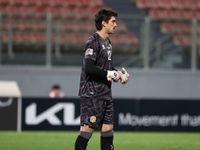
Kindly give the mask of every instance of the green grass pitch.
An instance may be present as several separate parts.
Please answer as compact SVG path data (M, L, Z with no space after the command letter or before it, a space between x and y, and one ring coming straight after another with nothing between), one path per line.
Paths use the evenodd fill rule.
M200 133L184 133L162 132L114 132L114 142L115 150L200 150ZM74 150L74 145L76 138L78 134L78 131L64 131L56 132L52 131L44 132L35 131L27 132L23 132L19 133L15 132L1 131L0 134L0 150ZM100 136L99 132L95 131L91 139L88 144L88 150L100 150Z

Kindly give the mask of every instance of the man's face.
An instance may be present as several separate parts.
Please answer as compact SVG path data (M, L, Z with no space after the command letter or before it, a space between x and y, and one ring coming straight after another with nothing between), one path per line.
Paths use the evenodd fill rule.
M116 19L113 15L108 22L108 23L105 22L104 24L106 33L111 34L113 34L116 27L117 27Z

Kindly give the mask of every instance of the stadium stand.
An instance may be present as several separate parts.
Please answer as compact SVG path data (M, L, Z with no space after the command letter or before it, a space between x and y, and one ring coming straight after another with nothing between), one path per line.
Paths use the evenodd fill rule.
M14 43L46 43L46 15L51 12L52 16L52 42L55 42L55 34L56 22L59 21L60 25L60 42L63 44L72 44L79 43L84 44L90 35L95 32L94 20L94 16L100 8L108 8L103 2L102 0L65 0L0 0L0 10L2 13L3 18L2 29L2 41L6 43L9 39L8 38L8 25L11 20L12 24L12 28L13 32L12 35ZM118 30L116 30L116 36L111 37L113 44L126 44L139 45L139 40L135 34L131 33L127 28L123 21L119 20L118 23Z
M160 19L160 31L163 33L174 33L173 39L173 43L178 46L184 46L191 45L192 40L191 35L192 29L191 18L195 18L200 19L200 1L198 0L137 0L136 3L137 7L143 9L147 11L149 16L153 19ZM199 32L199 27L197 27L197 31ZM199 44L198 39L197 42Z

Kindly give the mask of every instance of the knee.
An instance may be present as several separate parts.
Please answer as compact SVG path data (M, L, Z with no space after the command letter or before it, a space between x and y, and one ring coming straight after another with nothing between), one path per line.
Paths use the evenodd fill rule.
M92 133L94 132L94 128L89 126L85 124L82 126L81 125L80 131Z
M106 132L112 130L113 130L113 125L103 125L101 129L101 132Z

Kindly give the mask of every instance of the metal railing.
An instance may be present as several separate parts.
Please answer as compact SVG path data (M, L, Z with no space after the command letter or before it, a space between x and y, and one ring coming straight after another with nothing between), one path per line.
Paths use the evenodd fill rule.
M154 23L155 20L152 19L147 16L145 18L141 18L135 17L136 21L138 19L143 20L144 25L140 25L141 33L143 38L140 39L140 53L139 55L129 55L125 61L121 63L123 65L134 68L143 68L144 70L148 70L152 68L155 68L159 66L163 63L163 59L161 59L165 56L165 52L169 52L169 56L177 55L177 54L183 50L183 46L178 46L174 47L173 41L171 40L175 34L179 32L179 28L175 32L168 34L163 34L159 36L154 40L151 34L151 27ZM48 13L46 20L46 50L44 56L45 54L45 63L44 65L49 69L52 65L52 48L53 50L52 43L52 30L52 15ZM197 61L198 56L197 53L197 26L198 22L197 19L191 19L192 27L192 31L191 35L192 37L192 41L191 46L189 46L191 49L191 53L190 57L191 61L190 63L191 65L190 69L193 71L197 71L198 70ZM61 59L62 54L61 49L61 41L60 37L61 33L60 29L61 23L58 21L56 21L55 30L55 48L54 46L56 59ZM9 21L8 28L8 38L7 49L8 49L7 53L10 59L14 59L15 58L15 54L13 50L13 39L12 35L13 31L12 26L13 21ZM2 63L2 53L3 55L2 46L2 42L1 35L0 38L0 65L4 65ZM0 28L1 30L2 26L2 16L0 12ZM124 19L134 19L134 17L128 17L124 14ZM123 15L121 15L121 19L123 19ZM2 34L2 31L0 30L0 35ZM152 63L156 65L153 66ZM159 31L154 31L157 32L161 32ZM132 66L130 65L133 64Z

